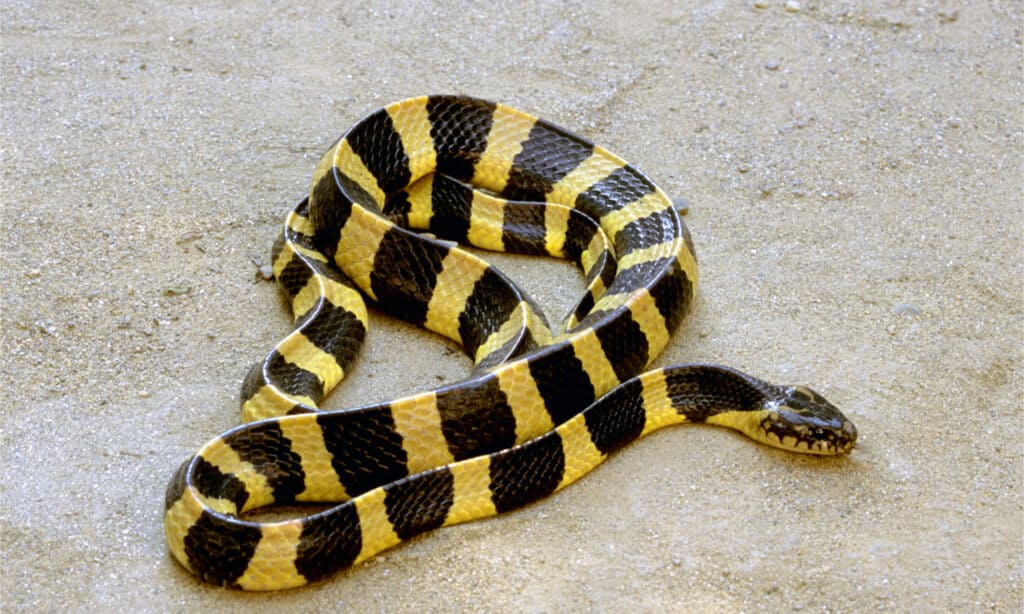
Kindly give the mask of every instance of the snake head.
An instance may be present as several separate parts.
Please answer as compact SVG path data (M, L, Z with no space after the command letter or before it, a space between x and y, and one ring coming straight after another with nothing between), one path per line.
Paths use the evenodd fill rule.
M809 388L798 386L783 388L783 395L767 403L762 414L757 439L776 447L798 452L823 455L835 455L849 452L854 446L858 434L855 426L842 412L820 395Z

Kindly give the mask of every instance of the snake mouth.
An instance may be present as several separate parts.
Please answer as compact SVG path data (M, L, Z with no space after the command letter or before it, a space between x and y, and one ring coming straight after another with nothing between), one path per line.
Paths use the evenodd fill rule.
M797 452L821 455L838 455L850 452L855 445L858 433L856 427L836 410L836 415L825 417L800 411L792 411L788 408L779 408L774 411L768 411L761 421L758 439L775 447Z

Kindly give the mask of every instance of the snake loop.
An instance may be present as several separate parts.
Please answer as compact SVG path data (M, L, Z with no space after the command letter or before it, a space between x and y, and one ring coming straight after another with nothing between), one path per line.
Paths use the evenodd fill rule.
M325 577L424 531L512 510L571 484L621 446L659 427L680 422L704 422L731 427L769 445L815 454L842 454L853 448L857 430L834 406L808 388L775 386L729 368L711 365L681 365L643 372L665 346L690 306L697 278L696 258L686 229L668 197L640 172L604 149L547 122L499 104L455 95L405 99L358 121L327 153L316 168L309 196L291 212L272 252L273 271L294 312L296 328L247 374L241 390L244 424L208 442L180 467L167 489L164 524L170 551L183 566L210 582L251 590L285 589ZM317 405L351 368L368 327L365 296L376 308L458 342L475 363L468 378L427 392L346 410L321 411ZM516 253L543 254L574 261L586 277L586 293L555 330L534 303L502 273L454 243ZM249 510L301 502L332 503L323 512L278 522L252 522L238 517Z

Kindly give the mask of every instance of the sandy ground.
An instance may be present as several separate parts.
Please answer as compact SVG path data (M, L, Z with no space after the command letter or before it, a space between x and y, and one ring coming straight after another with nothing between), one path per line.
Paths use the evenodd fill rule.
M623 3L611 10L568 1L501 8L487 4L338 2L283 9L278 2L171 3L2 1L3 266L1 600L5 611L316 611L814 610L1016 611L1024 600L1022 289L1022 10L1019 2L866 3L769 2ZM413 94L470 93L517 106L580 132L635 163L671 194L685 197L703 274L696 309L656 364L718 361L779 382L810 384L844 409L861 430L859 446L847 459L823 460L780 453L715 428L673 428L637 442L567 491L513 514L430 534L302 591L254 596L201 584L167 554L161 526L163 491L174 468L200 444L238 422L237 391L244 372L289 328L276 288L255 276L286 211L305 189L319 153L355 120L381 105ZM331 408L386 399L460 377L471 365L450 343L376 316L357 371L330 400ZM502 256L494 259L556 316L583 286L570 264Z

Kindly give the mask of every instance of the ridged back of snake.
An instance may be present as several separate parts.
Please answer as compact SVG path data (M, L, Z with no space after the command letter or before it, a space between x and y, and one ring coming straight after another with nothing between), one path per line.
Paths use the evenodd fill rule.
M635 168L587 140L504 105L463 97L439 96L410 99L383 108L360 121L329 150L316 169L309 198L294 209L273 251L273 271L293 307L297 328L247 375L242 391L244 419L254 420L207 443L183 465L167 489L165 527L171 552L184 566L210 581L256 590L296 586L358 561L421 531L514 508L571 483L621 443L672 421L718 421L773 445L805 446L805 451L836 454L852 447L844 417L824 419L841 434L819 431L818 422L776 425L768 414L792 406L829 404L810 390L776 387L725 368L690 366L654 371L632 380L662 351L690 305L697 277L696 262L686 230L667 196ZM367 328L363 295L379 309L459 342L477 365L468 379L427 392L347 410L320 412L317 405L352 365ZM587 292L555 332L531 300L501 273L449 241L506 251L547 254L576 261L587 278ZM236 516L253 508L307 502L346 502L318 514L279 523L246 522Z

